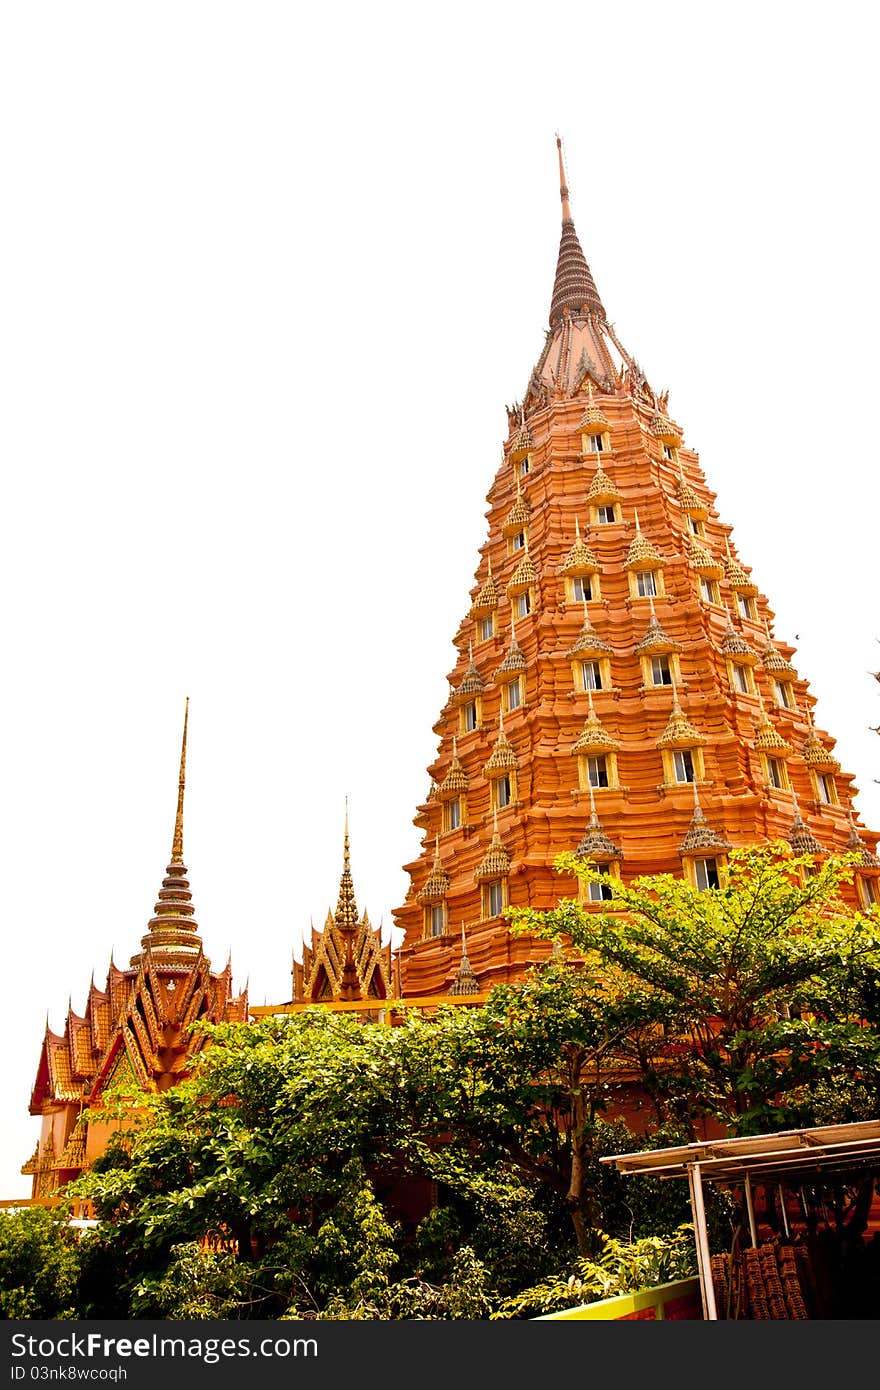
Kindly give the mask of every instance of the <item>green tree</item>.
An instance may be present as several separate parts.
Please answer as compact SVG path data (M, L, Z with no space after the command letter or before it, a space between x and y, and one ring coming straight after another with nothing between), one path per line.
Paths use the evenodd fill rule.
M77 1290L80 1270L80 1236L68 1223L66 1210L31 1207L0 1214L0 1317L8 1319L59 1319L76 1317Z
M865 1011L876 1006L880 968L880 918L853 911L843 903L838 889L853 873L847 856L815 864L810 856L794 856L781 844L732 851L724 884L702 892L670 874L641 878L628 885L612 881L613 907L597 916L568 899L551 912L513 911L514 929L556 939L566 937L584 958L586 971L603 979L624 999L632 991L635 1015L652 1000L653 1022L630 1033L622 1051L638 1064L645 1085L655 1097L659 1117L685 1122L701 1115L715 1115L738 1134L774 1128L809 1117L810 1094L819 1083L858 1082L875 1096L880 1078L880 1037ZM589 882L598 878L595 870L571 854L559 858L557 868Z

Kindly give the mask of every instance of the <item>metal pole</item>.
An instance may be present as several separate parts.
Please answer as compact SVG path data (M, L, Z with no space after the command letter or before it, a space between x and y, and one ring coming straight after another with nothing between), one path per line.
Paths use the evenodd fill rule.
M704 1320L718 1320L714 1289L712 1278L700 1164L696 1163L688 1167L688 1177L692 1212L694 1220L698 1266L700 1278Z
M753 1199L749 1173L746 1171L744 1186L749 1223L752 1246L757 1248L758 1244L757 1232Z
M778 1189L783 1226L786 1239L790 1239L790 1229L787 1215L785 1190L783 1184L779 1182Z

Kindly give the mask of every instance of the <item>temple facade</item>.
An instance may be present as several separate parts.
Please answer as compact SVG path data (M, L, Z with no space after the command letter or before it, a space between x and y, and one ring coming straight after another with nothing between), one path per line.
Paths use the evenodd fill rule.
M193 1023L244 1021L248 1018L247 991L234 995L230 961L220 973L213 972L202 945L183 856L183 825L188 705L181 752L177 807L170 863L139 950L122 969L111 960L104 989L99 989L92 978L83 1015L69 1008L63 1033L56 1033L46 1026L29 1111L43 1120L35 1152L21 1170L33 1178L33 1197L46 1198L80 1174L105 1147L111 1128L96 1114L109 1087L121 1084L131 1091L163 1091L188 1075L194 1058L204 1044L204 1036L190 1032Z
M784 838L800 853L859 852L853 900L866 906L880 898L876 835L858 829L852 779L835 758L833 739L813 721L814 700L789 642L775 633L773 609L736 545L682 427L609 322L572 219L559 141L562 230L545 343L520 403L508 409L509 429L502 463L488 492L488 527L464 618L454 638L459 657L449 676L449 697L434 727L440 743L414 823L423 831L422 854L407 867L411 888L394 918L405 933L400 965L406 994L448 990L459 962L459 929L466 925L470 963L481 990L516 976L549 951L546 943L510 935L503 911L510 904L546 909L578 891L574 879L562 879L552 865L561 850L588 856L609 878L666 872L686 876L697 889L718 884L730 848ZM601 882L588 890L598 911L611 889Z

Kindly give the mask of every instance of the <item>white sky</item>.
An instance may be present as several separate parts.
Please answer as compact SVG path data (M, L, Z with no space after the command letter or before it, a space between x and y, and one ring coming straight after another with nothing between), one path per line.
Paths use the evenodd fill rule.
M0 1151L0 1196L29 1191L18 1170L37 1138L26 1110L47 1009L60 1030L70 993L81 1011L92 968L103 984L111 946L122 964L139 946L170 851L184 696L191 697L185 849L206 951L219 966L231 946L238 983L249 974L252 1003L288 999L291 946L336 901L345 795L349 795L357 901L388 925L419 842L410 818L425 792L453 648L485 532L485 500L506 432L505 404L520 398L542 344L560 232L554 130L564 132L575 223L610 317L698 451L744 562L752 565L818 701L818 718L859 783L862 819L880 827L880 705L877 594L877 10L865 4L630 4L472 5L229 3L44 3L0 10L0 314L4 682L0 685L4 942L0 1003L5 1115Z

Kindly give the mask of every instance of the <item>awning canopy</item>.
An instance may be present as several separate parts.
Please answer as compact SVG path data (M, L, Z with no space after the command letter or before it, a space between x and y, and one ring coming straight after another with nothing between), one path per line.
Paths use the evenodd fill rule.
M704 1178L716 1181L737 1182L749 1174L752 1180L770 1179L778 1181L788 1174L800 1184L857 1168L863 1170L880 1164L880 1120L859 1122L775 1132L771 1134L700 1142L686 1145L601 1157L600 1162L615 1166L622 1174L685 1178L697 1163Z

